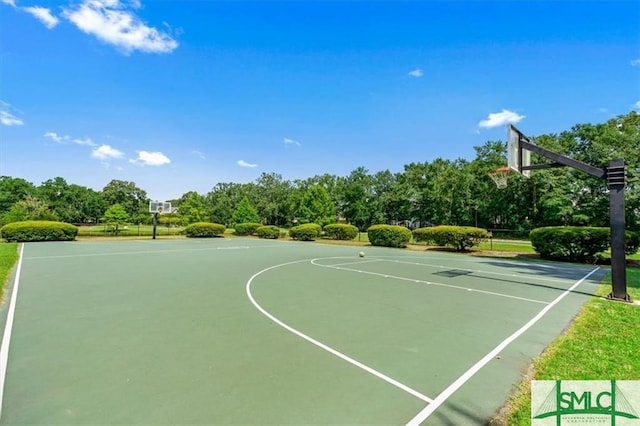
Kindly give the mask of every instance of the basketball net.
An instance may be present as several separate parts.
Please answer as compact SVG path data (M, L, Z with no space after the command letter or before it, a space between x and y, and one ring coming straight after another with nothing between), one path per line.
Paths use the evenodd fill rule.
M507 187L508 181L508 176L511 171L510 167L501 167L489 172L488 175L493 180L496 185L498 189L503 189Z

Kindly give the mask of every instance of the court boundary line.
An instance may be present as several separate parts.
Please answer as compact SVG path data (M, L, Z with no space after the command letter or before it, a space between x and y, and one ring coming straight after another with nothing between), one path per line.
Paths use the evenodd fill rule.
M337 264L331 265L336 267L350 265L354 264L373 263L379 262L384 260L385 259L381 259L377 258L378 259L355 261Z
M324 265L312 262L311 263L316 266L359 273L372 275L404 281L435 286L455 289L460 290L465 290L468 292L472 292L507 298L541 304L547 305L549 302L540 300L494 292L449 284L435 282L386 274L369 271L365 271L341 267L343 266Z
M9 348L11 337L14 316L16 307L18 291L22 266L24 247L24 242L20 246L19 258L16 270L11 297L6 320L5 328L0 346L0 419L2 415L2 411L6 373L7 371Z
M435 400L428 397L421 393L382 373L315 339L290 326L279 319L265 309L256 301L251 292L251 285L254 279L265 272L277 268L298 263L311 262L320 258L306 259L278 264L261 270L252 275L247 282L245 287L246 293L250 301L258 311L281 327L295 335L320 348L345 361L398 388L421 400L430 404Z
M505 339L492 350L461 375L443 391L430 403L407 423L406 426L418 426L423 422L445 402L454 393L504 349L511 343L527 331L545 315L552 308L588 278L602 268L597 267L591 271L580 279L555 299L546 306L536 315L512 334Z

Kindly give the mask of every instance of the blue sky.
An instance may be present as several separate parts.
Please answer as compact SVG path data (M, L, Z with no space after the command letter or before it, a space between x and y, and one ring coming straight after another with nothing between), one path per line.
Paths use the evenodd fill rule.
M361 165L373 173L384 169L399 173L407 163L475 157L474 147L491 140L505 140L509 121L531 136L565 130L578 123L597 123L640 107L640 2L586 1L468 1L283 1L279 2L134 0L0 0L0 175L25 178L37 185L56 176L100 191L112 179L133 181L153 199L172 199L192 190L204 194L219 182L252 182L263 173L275 172L290 180L326 173L344 176Z

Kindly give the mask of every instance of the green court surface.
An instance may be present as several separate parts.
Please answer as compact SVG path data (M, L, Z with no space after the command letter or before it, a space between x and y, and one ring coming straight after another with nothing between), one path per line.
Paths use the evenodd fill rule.
M532 360L564 329L584 301L592 295L606 270L588 266L482 258L440 253L234 238L194 240L147 240L104 242L25 243L16 280L8 289L3 309L7 324L0 354L4 390L0 424L384 424L471 425L485 423L503 403Z

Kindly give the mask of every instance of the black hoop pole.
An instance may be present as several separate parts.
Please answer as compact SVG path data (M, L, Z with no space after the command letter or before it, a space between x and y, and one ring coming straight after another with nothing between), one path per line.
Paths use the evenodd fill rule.
M157 220L158 214L156 210L153 215L153 228L152 239L156 240L156 234Z
M616 160L611 160L607 169L607 182L609 187L610 197L610 217L611 251L612 291L607 297L614 300L632 301L627 292L626 273L625 244L625 207L624 190L626 181L625 172L625 163L623 159Z

